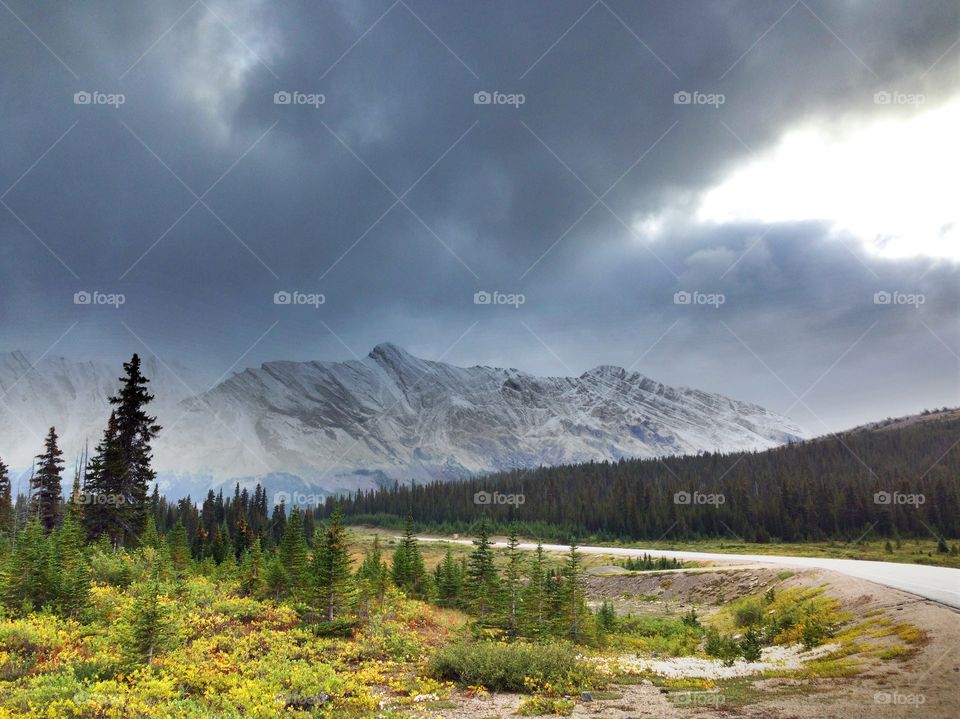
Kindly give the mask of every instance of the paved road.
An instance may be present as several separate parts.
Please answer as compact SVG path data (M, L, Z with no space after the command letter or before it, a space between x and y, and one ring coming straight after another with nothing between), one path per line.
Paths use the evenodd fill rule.
M842 559L712 553L637 548L633 549L589 546L582 546L578 548L582 553L610 555L624 557L636 557L645 554L655 557L665 557L683 560L699 560L760 563L791 567L827 569L927 598L955 608L960 609L960 569L898 563ZM568 551L569 547L561 545L544 544L545 551ZM434 537L422 537L426 541L448 541L463 544L470 544L472 540L446 540ZM535 548L535 544L521 543L521 548L531 550ZM505 543L497 542L496 546L503 547Z

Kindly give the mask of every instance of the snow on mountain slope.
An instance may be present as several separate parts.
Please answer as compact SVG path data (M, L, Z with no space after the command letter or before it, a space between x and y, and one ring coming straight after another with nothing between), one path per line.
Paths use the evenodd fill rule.
M618 367L600 366L578 377L537 377L515 370L479 366L466 368L420 359L391 344L380 344L363 360L342 362L272 362L240 372L202 395L182 401L183 416L156 442L156 467L181 476L200 473L218 482L269 477L272 486L329 492L373 486L395 480L453 479L480 472L540 465L721 450L762 449L803 438L806 434L791 421L755 405L696 390L670 387Z

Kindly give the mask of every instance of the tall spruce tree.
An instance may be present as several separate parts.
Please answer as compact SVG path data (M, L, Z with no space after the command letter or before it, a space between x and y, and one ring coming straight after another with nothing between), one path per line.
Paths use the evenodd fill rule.
M320 609L326 617L327 621L332 622L348 604L353 594L353 587L347 534L343 526L339 505L334 511L314 553L313 570L313 577L315 585L315 595Z
M421 599L426 598L428 592L427 585L427 577L422 554L415 533L415 527L412 515L408 514L406 518L404 535L392 558L391 578L396 585L410 597Z
M239 572L239 583L241 593L250 596L260 596L266 588L266 569L259 539L255 538L242 557Z
M190 564L190 552L188 541L187 533L182 520L178 518L176 523L166 537L168 554L173 572L176 577L181 578L186 574Z
M77 616L88 606L91 580L89 567L84 550L85 546L84 530L78 513L72 503L57 533L54 547L55 557L54 562L57 572L57 604L61 612L69 616Z
M582 641L586 633L586 620L588 613L586 606L586 579L581 557L575 539L571 538L570 546L562 572L562 582L560 596L561 619L563 632L565 636L575 642Z
M280 560L286 576L290 593L296 595L301 595L306 588L307 578L309 567L306 544L303 529L302 512L295 506L291 511L285 527L280 546Z
M123 364L125 375L120 378L121 386L117 395L111 397L110 401L115 407L117 440L122 456L124 471L119 480L120 494L125 500L112 506L123 518L124 541L128 542L134 539L142 529L146 518L148 489L155 479L155 473L151 466L152 455L151 442L161 430L154 417L148 414L145 408L155 397L147 391L148 380L141 372L141 362L138 354L134 354L129 362Z
M544 552L542 543L538 541L537 547L530 562L527 577L527 582L523 590L523 596L521 622L524 634L540 639L549 633L549 597L548 578Z
M126 631L123 644L129 660L134 663L148 663L164 649L169 647L176 638L176 625L170 609L162 601L159 579L155 576L141 587L134 602L127 615Z
M120 443L117 415L115 410L110 416L102 438L86 467L83 491L85 505L84 522L88 537L97 538L106 533L114 547L118 547L132 530L126 507L126 495L124 491L126 464Z
M452 549L448 547L443 561L437 565L435 572L435 581L437 592L437 603L445 607L454 607L460 605L463 588L463 576L460 563L454 559Z
M267 536L269 542L267 547L276 547L280 545L286 528L287 517L285 505L282 501L278 504L274 505L270 521L270 530Z
M519 634L520 622L523 563L522 553L519 548L519 541L515 528L511 527L506 553L507 562L504 572L503 590L504 594L504 618L503 625L510 637L515 637Z
M17 544L4 563L1 586L4 600L9 606L19 609L33 610L55 601L57 597L57 573L51 539L45 534L43 526L35 517L28 521L26 528L19 534Z
M482 624L488 621L500 605L500 582L494 562L494 557L485 516L481 521L474 544L474 548L469 557L466 581L467 592L470 608Z
M382 557L378 535L374 535L372 546L365 554L364 559L356 575L359 594L360 613L364 617L369 616L370 602L375 600L382 605L390 578L389 570Z
M62 452L58 446L58 439L55 428L51 427L46 438L44 452L36 457L38 461L38 469L31 482L32 502L31 512L41 523L45 531L49 533L59 524L62 514L62 479L61 474L63 467Z

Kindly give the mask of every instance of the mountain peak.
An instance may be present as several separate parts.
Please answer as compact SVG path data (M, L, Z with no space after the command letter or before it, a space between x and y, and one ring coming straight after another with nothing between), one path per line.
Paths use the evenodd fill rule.
M642 378L641 374L631 371L629 371L620 366L603 364L595 367L582 374L581 379L589 377L615 379L631 379L635 377Z
M391 342L384 342L376 345L370 352L368 356L373 359L384 359L412 357L411 354L401 347Z

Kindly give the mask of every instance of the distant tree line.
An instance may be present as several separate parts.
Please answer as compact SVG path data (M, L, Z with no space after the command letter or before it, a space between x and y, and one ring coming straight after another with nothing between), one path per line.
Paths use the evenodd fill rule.
M414 506L420 526L453 532L468 531L482 515L498 526L519 522L534 536L561 538L574 534L605 539L740 538L751 541L851 540L870 534L888 537L960 537L960 419L917 423L902 428L847 433L759 452L715 453L647 460L627 460L518 470L453 483L400 484L336 499L350 521L390 524ZM523 503L477 503L476 494L523 495ZM331 497L321 513L328 516L335 502Z

